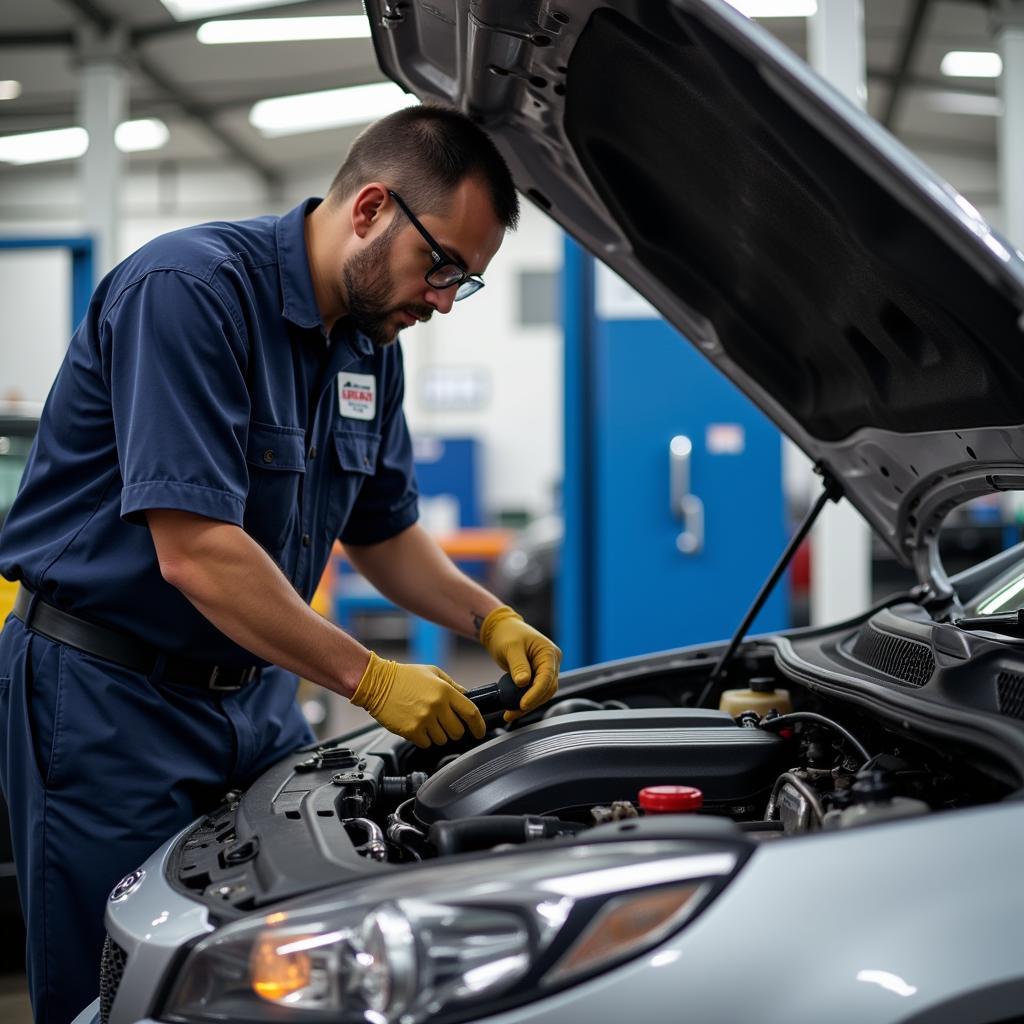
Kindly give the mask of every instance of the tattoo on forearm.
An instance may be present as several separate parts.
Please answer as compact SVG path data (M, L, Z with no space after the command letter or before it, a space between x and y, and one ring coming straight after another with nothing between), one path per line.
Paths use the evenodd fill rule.
M486 616L482 616L475 612L471 612L474 625L474 634L478 639L480 636L482 625Z

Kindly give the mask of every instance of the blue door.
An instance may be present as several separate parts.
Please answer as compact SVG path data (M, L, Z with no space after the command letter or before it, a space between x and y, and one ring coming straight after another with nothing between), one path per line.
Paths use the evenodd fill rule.
M566 382L566 470L564 496L566 531L559 582L559 637L568 667L724 638L733 632L785 545L780 433L747 398L618 279L568 242L565 267ZM754 632L784 628L788 614L784 581L766 604L754 625Z

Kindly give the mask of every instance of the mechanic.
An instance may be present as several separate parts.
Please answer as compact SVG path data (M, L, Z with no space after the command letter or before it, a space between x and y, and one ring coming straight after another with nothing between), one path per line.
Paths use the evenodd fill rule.
M522 712L535 708L555 693L560 653L555 645L455 567L417 522L417 498L409 433L403 413L403 364L397 333L481 288L483 271L518 218L518 202L509 170L485 133L456 111L427 106L405 109L372 125L358 137L324 200L309 199L284 216L200 225L156 238L120 264L100 283L51 391L18 497L0 535L0 573L21 583L15 611L0 633L0 775L9 807L21 901L28 929L27 958L32 1005L38 1024L66 1024L97 995L106 895L163 841L312 736L294 700L298 674L351 699L385 727L423 747L486 731L479 710L441 668L383 660L308 607L336 537L341 539L354 566L397 605L479 641L524 690Z

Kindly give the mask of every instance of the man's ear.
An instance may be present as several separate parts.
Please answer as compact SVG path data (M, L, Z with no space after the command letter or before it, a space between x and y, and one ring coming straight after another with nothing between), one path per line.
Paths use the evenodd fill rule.
M379 222L381 214L392 204L386 186L378 182L374 182L366 185L358 192L352 203L351 210L352 228L355 235L361 239L365 239Z

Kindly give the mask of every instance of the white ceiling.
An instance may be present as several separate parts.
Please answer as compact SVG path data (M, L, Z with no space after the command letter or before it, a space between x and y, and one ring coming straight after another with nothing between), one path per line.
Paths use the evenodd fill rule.
M158 0L3 0L0 78L20 80L24 90L18 99L0 103L0 134L69 126L76 122L77 79L75 49L71 42L76 26L98 20L123 26L130 38L127 51L132 64L130 111L132 117L160 116L170 127L170 141L161 151L130 157L137 164L160 162L194 163L250 160L270 173L287 174L306 161L340 160L354 133L350 128L265 139L247 123L248 110L257 99L382 80L369 39L217 46L198 44L193 28L180 28ZM891 129L913 147L995 158L996 118L944 112L933 107L936 91L959 90L969 95L995 95L994 81L944 78L938 69L942 56L951 49L995 49L991 14L986 0L929 0ZM869 109L876 118L884 115L915 7L923 0L865 0ZM305 0L275 8L262 8L251 16L355 14L363 10L357 0ZM803 19L763 21L766 27L801 55L807 55ZM6 168L0 176L33 173L31 168Z

